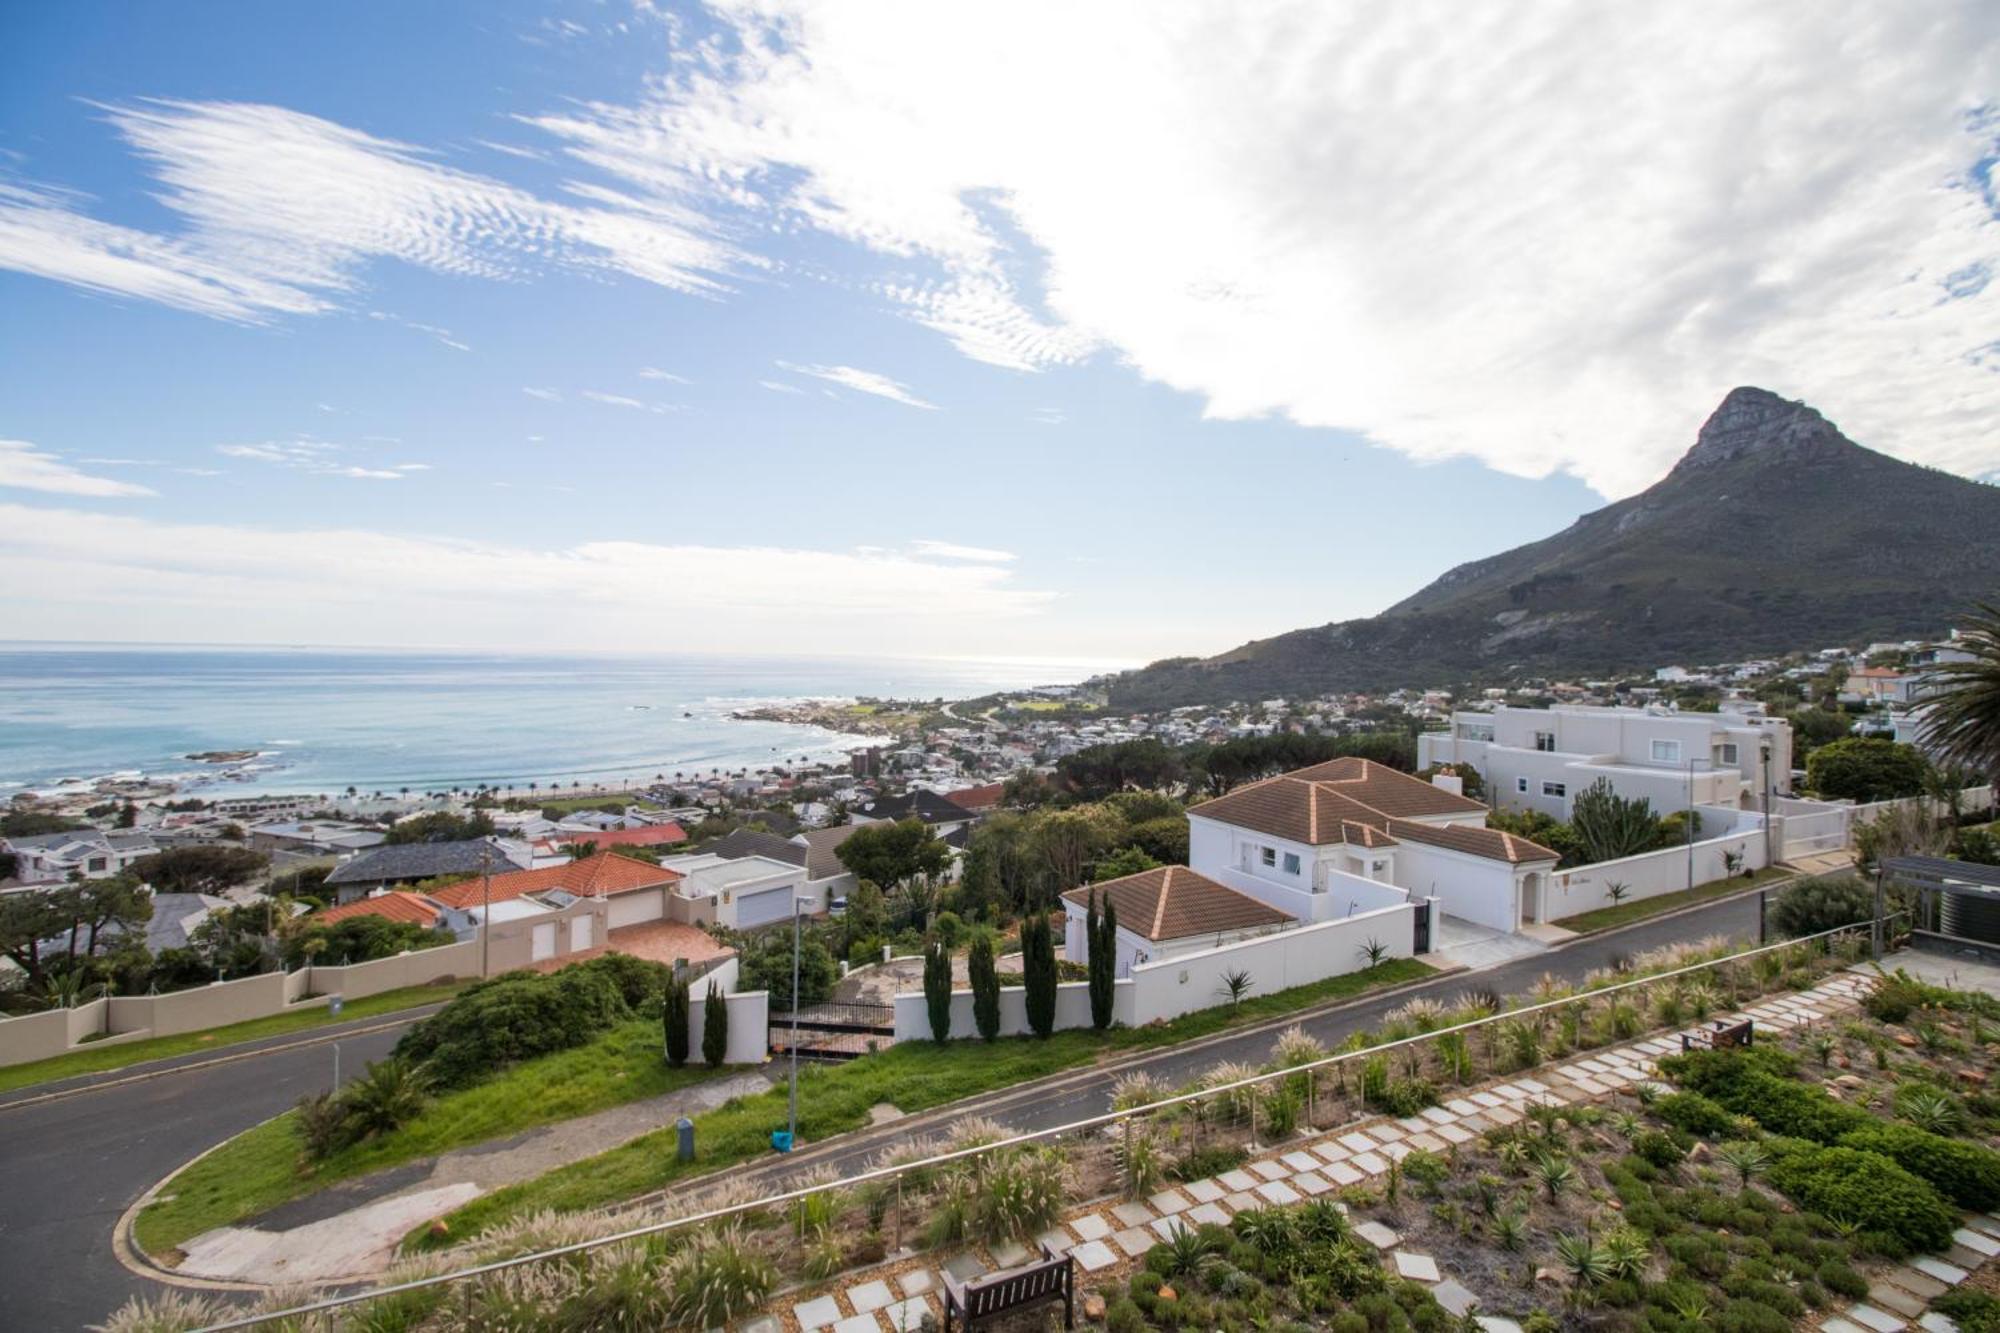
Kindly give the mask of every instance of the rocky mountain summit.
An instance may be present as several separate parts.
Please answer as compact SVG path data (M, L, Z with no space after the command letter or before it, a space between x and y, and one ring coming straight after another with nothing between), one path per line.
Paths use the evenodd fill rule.
M2000 489L1894 459L1853 443L1815 409L1756 387L1730 391L1673 470L1646 491L1591 512L1557 535L1453 569L1380 615L1285 633L1211 658L1173 658L1118 677L1113 704L1135 708L1540 674L1590 674L1774 654L1809 647L1937 632L1977 600L2000 597Z

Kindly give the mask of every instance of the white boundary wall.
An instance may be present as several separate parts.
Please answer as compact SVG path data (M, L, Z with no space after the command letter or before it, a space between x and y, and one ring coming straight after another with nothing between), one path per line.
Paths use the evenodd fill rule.
M1415 905L1406 902L1342 919L1287 930L1134 966L1129 977L1114 982L1113 1016L1116 1023L1136 1027L1229 1002L1222 977L1238 970L1251 974L1254 994L1266 994L1361 970L1368 965L1365 946L1372 941L1385 946L1385 959L1413 956ZM920 990L894 996L895 1040L928 1040L932 1037L925 996ZM1058 984L1054 1029L1086 1028L1092 1025L1087 981ZM1028 1034L1024 987L1002 987L1000 994L1000 1036ZM977 1038L971 990L953 991L951 1039Z
M1854 826L1898 807L1938 805L1924 796L1861 804L1782 797L1775 805L1779 820L1780 857L1786 859L1819 852L1842 850L1851 845ZM1996 789L1989 785L1965 788L1961 795L1961 808L1972 813L1993 807Z
M1613 905L1608 885L1619 882L1627 887L1622 901L1633 902L1690 888L1690 852L1693 866L1691 884L1698 886L1730 875L1726 854L1735 853L1742 857L1736 873L1765 866L1763 830L1754 828L1714 838L1634 856L1554 871L1544 911L1545 920L1554 921Z
M769 992L730 992L725 984L723 998L728 1020L724 1065L763 1064L769 1057ZM689 1063L695 1064L703 1062L702 1047L708 981L722 970L698 979L689 992ZM727 984L734 984L733 974Z

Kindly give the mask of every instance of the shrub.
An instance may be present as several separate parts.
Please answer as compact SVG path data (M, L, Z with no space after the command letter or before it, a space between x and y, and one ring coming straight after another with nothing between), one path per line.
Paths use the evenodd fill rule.
M1849 876L1834 879L1802 880L1782 890L1771 904L1769 923L1781 938L1808 936L1871 920L1874 906L1873 887L1857 877Z
M428 1101L427 1080L422 1072L405 1059L393 1057L369 1064L365 1074L340 1092L337 1099L346 1115L346 1132L353 1139L391 1133L420 1113Z
M669 972L662 966L612 953L547 974L521 971L507 973L468 988L438 1012L416 1023L396 1044L395 1055L423 1064L432 1082L445 1089L469 1085L512 1063L585 1044L634 1013L630 993L642 1000L660 990Z
M1000 987L995 966L995 956L991 933L982 929L973 940L968 957L969 980L972 991L975 1026L983 1040L990 1042L997 1038L1000 1028Z
M1910 1125L1878 1122L1844 1136L1842 1146L1882 1155L1932 1185L1943 1195L1964 1208L1985 1212L2000 1203L2000 1153L1968 1141L1948 1138Z
M666 1057L670 1065L676 1068L685 1066L689 1056L691 1043L689 981L684 978L670 978L665 989L662 1006L662 1016Z
M1058 978L1052 932L1046 916L1036 911L1024 920L1021 929L1026 1011L1029 1024L1036 1036L1045 1038L1053 1032L1056 1011Z
M1933 1311L1955 1322L1961 1333L2000 1333L2000 1299L1988 1292L1968 1287L1963 1287L1944 1294L1931 1303Z
M728 1042L728 1011L726 1001L717 984L711 981L705 996L702 1047L704 1061L711 1068L720 1067L726 1055Z
M1782 1150L1767 1177L1773 1185L1803 1207L1858 1227L1874 1246L1893 1256L1944 1249L1957 1223L1957 1215L1932 1186L1884 1156L1851 1148L1819 1146L1796 1141L1777 1146Z
M1248 1156L1247 1150L1238 1145L1217 1143L1193 1148L1181 1156L1172 1166L1171 1173L1175 1178L1184 1181L1200 1180L1239 1167Z
M952 966L950 954L942 942L934 942L924 951L923 988L932 1036L935 1041L943 1043L949 1040L952 1022Z
M1706 1096L1692 1092L1678 1092L1657 1098L1649 1109L1662 1120L1690 1134L1713 1137L1734 1133L1736 1117L1724 1107Z
M1658 1131L1644 1131L1634 1137L1631 1147L1637 1155L1657 1168L1664 1170L1677 1166L1686 1155L1686 1149L1671 1134Z
M775 1286L778 1275L774 1266L743 1242L733 1230L699 1238L675 1256L666 1278L672 1293L672 1309L677 1318L699 1328L719 1328L761 1305Z
M1829 1258L1822 1261L1815 1270L1815 1276L1819 1284L1835 1294L1849 1299L1858 1300L1865 1298L1869 1290L1868 1280L1843 1260L1836 1258Z

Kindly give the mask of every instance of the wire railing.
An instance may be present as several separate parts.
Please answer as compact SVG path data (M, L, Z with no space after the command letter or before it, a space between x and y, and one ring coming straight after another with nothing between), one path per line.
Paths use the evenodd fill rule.
M1738 965L1765 955L1804 951L1820 944L1819 956L1829 956L1840 937L1863 937L1879 923L1866 918L1844 926L1648 974L1511 1009L1503 1007L1482 1017L1256 1074L1054 1126L862 1171L856 1174L628 1228L616 1232L444 1273L324 1298L277 1310L250 1313L204 1326L198 1333L222 1333L307 1317L433 1288L465 1284L469 1300L472 1282L504 1272L680 1230L689 1230L788 1205L827 1191L851 1189L1058 1138L1081 1134L1197 1103L1212 1103L1266 1084L1291 1080L1353 1061L1370 1060L1458 1034L1468 1034L1493 1024L1514 1022L1627 992L1655 988L1695 974ZM1895 910L1882 917L1882 926L1910 913Z

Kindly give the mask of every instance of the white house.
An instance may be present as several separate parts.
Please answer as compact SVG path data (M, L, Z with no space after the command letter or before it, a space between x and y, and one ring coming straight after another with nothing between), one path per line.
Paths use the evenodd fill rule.
M1792 740L1788 720L1739 711L1684 712L1663 708L1564 706L1544 710L1513 707L1453 712L1450 730L1419 735L1418 766L1469 763L1478 769L1495 806L1539 811L1567 820L1574 795L1604 777L1621 797L1648 799L1661 814L1706 804L1762 810L1767 795L1785 795L1790 787Z
M1091 896L1111 905L1116 915L1117 977L1129 976L1134 965L1209 949L1296 926L1298 922L1289 914L1183 866L1165 866L1063 893L1065 916L1064 954L1068 962L1087 964L1090 951L1086 927Z
M1191 868L1307 922L1331 921L1415 899L1437 898L1444 913L1506 931L1547 919L1547 886L1559 855L1531 841L1484 827L1487 807L1452 790L1452 779L1431 784L1364 759L1342 758L1241 787L1188 810Z
M0 848L17 856L16 878L24 884L60 883L75 873L86 879L106 878L119 874L136 861L159 850L148 833L131 830L80 829L72 831L0 839Z
M732 858L703 853L673 859L673 866L686 877L673 890L681 902L675 916L695 924L713 923L738 930L792 920L795 899L802 901L807 869L802 865L759 855Z

